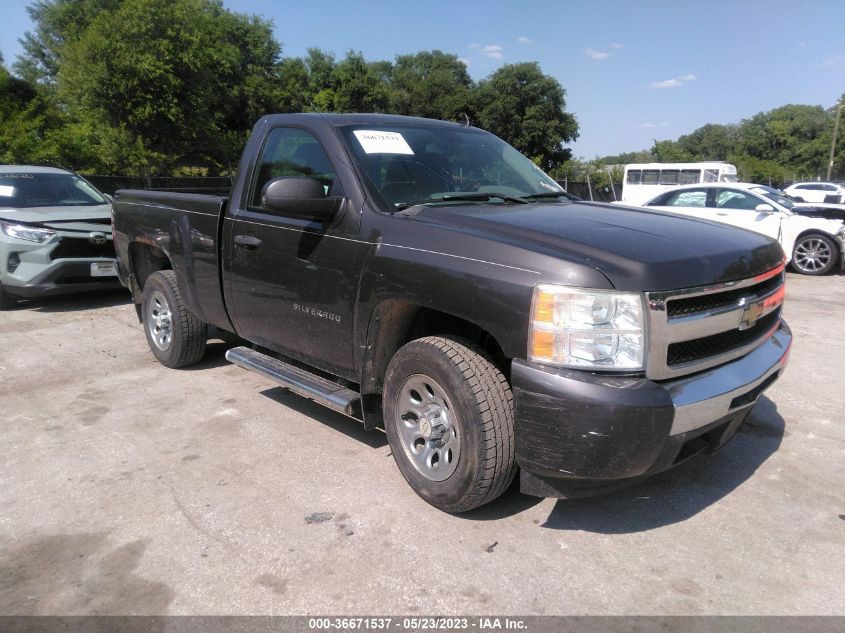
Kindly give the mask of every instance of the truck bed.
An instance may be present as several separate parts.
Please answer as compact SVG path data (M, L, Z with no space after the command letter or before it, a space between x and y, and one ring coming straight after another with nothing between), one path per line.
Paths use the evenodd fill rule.
M229 331L234 330L224 305L220 273L220 234L222 219L229 197L207 194L138 190L118 190L115 194L113 209L115 238L115 246L119 251L119 261L130 261L135 250L142 248L144 243L167 254L184 294L183 298L187 308L205 322ZM138 287L129 280L134 293ZM145 273L136 270L136 275Z

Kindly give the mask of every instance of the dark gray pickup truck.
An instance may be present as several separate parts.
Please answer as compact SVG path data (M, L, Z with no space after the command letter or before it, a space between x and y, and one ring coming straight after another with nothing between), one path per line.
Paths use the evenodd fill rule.
M202 359L209 326L235 333L251 345L229 349L227 359L361 422L369 429L383 427L402 475L424 500L448 512L464 512L493 500L507 488L519 470L522 491L536 496L569 497L608 491L721 447L735 434L762 392L778 378L787 362L792 336L781 316L784 288L784 255L776 242L752 232L657 212L574 201L554 181L505 142L480 129L440 121L380 115L289 114L263 117L246 146L230 196L120 190L114 204L114 236L121 280L130 288L152 352L166 367L183 367Z

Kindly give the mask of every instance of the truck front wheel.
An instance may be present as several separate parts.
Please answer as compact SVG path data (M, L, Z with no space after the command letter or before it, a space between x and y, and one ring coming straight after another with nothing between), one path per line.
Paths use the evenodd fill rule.
M384 391L384 414L385 428L394 458L403 476L418 495L433 506L450 513L464 512L494 500L506 490L515 475L513 415L512 393L506 378L481 350L469 342L443 337L426 337L409 342L394 355L387 369Z
M184 367L198 362L204 354L207 340L207 326L187 311L183 303L174 272L170 269L153 273L147 280L143 290L142 311L145 334L151 351L162 364L171 368Z

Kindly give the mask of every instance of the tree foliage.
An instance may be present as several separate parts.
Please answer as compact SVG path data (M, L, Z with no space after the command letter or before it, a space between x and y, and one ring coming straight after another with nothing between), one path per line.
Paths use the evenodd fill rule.
M826 177L827 166L830 152L836 107L826 110L820 106L800 105L786 105L767 112L761 112L736 124L726 125L708 124L675 140L656 141L648 152L606 157L602 160L608 164L636 162L678 162L720 160L736 164L741 179L754 182L780 184L796 180ZM837 137L836 157L833 169L833 176L845 177L845 135L841 134Z
M505 65L479 84L475 98L478 121L480 126L507 140L518 149L529 156L543 168L549 170L571 157L571 151L562 147L562 143L576 139L578 134L578 126L574 116L565 112L564 90L556 80L542 73L537 63L523 63L511 65Z
M577 121L565 110L564 89L534 63L505 66L477 84L470 78L465 64L454 55L435 50L397 56L395 61L367 61L360 52L350 51L339 61L330 53L313 47L302 58L282 58L280 45L274 38L270 21L228 11L219 0L35 0L28 8L34 27L22 38L23 52L14 67L17 78L6 72L0 78L1 155L16 162L49 158L82 169L129 173L230 172L253 124L264 113L304 111L380 112L473 122L496 133L548 169L560 164L570 155L562 144L577 137Z

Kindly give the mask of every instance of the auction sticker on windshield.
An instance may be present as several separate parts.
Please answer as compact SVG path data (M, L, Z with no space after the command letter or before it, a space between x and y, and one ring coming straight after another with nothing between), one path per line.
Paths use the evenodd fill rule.
M368 154L397 154L414 155L413 151L400 133L394 132L370 130L355 130L354 134L364 150Z

